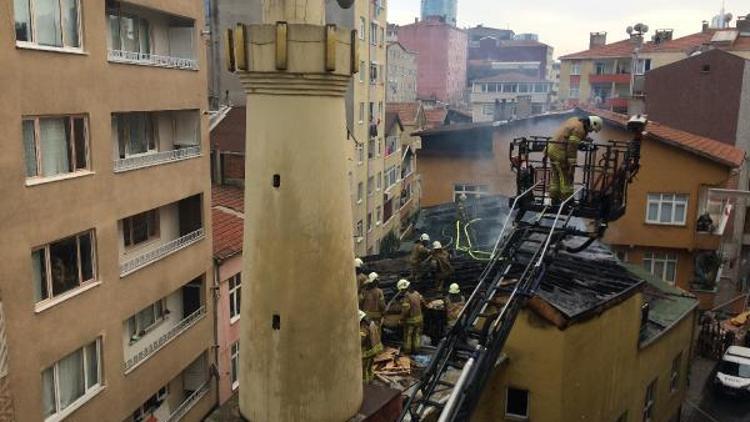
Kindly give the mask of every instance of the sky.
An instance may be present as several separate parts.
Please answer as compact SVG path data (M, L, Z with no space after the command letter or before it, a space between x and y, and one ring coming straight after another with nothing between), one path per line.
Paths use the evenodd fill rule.
M554 57L588 49L589 32L604 31L608 33L607 43L626 39L626 28L640 22L650 26L649 36L657 29L667 28L674 29L676 38L700 31L702 20L709 20L718 14L722 4L721 0L629 0L625 1L595 0L458 0L458 23L461 28L483 24L487 26L513 29L516 33L537 32L541 41L554 47ZM402 24L412 23L419 16L421 0L388 0L388 22ZM726 10L736 16L750 15L750 0L725 0Z

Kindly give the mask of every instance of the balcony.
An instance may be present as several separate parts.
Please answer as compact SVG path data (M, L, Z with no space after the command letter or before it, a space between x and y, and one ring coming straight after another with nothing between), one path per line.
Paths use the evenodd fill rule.
M119 173L193 158L201 155L200 136L200 114L198 110L183 110L179 111L113 113L111 119L113 138L114 172Z
M629 99L626 97L613 97L605 99L605 104L608 109L627 109Z
M631 78L631 74L627 73L612 73L598 74L594 73L589 75L589 81L591 84L600 83L609 83L626 84L630 84Z
M120 276L124 277L185 248L203 239L205 235L202 220L202 199L200 194L165 206L144 212L122 219L118 225L120 241Z
M125 360L123 364L123 372L127 375L205 317L206 313L206 308L203 297L203 281L201 277L187 284L172 294L144 308L123 322L123 344Z
M140 422L153 420L175 422L182 420L210 391L211 383L207 353L203 353L180 374L159 389L140 406L127 418L122 422Z
M194 20L173 15L123 2L113 1L107 1L106 16L108 24L107 37L108 61L115 63L119 63L177 69L194 70L198 69L195 51L195 24Z

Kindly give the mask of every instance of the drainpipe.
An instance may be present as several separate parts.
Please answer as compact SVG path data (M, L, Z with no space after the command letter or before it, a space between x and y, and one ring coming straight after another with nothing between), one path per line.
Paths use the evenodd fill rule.
M217 407L221 407L220 398L220 383L222 376L219 370L219 354L218 331L219 320L218 315L220 293L220 274L219 270L222 263L222 260L218 258L213 258L213 284L211 289L213 301L213 317L214 325L213 330L214 338L213 345L214 355L216 383L215 398Z

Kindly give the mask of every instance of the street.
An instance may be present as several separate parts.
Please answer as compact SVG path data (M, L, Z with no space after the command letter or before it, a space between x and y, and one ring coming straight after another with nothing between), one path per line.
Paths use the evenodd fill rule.
M726 398L713 393L708 387L710 382L709 377L716 363L715 361L699 357L693 363L691 373L690 385L688 389L687 397L683 406L682 421L687 422L745 422L750 421L750 399Z

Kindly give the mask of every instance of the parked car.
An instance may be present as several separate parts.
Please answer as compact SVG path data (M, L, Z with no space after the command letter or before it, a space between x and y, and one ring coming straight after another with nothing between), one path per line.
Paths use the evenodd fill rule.
M750 395L750 348L737 346L732 346L727 349L722 359L717 365L714 371L713 380L713 385L716 392L728 395L737 396L743 396Z

